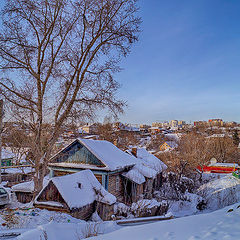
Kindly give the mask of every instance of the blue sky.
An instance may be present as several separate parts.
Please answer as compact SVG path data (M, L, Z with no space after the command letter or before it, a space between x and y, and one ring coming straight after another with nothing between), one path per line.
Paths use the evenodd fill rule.
M139 42L133 46L131 54L123 60L121 66L124 70L116 75L116 79L122 84L118 96L128 102L128 107L120 118L121 122L140 123L149 123L173 119L180 119L188 121L201 120L206 120L210 118L222 118L227 121L240 121L240 4L240 0L139 0L140 12L143 22ZM0 7L2 7L2 1L0 1Z
M118 95L128 101L128 107L125 112L120 118L123 122L140 123L150 123L154 121L160 121L174 119L181 119L189 121L200 120L206 120L210 118L222 118L227 121L240 121L240 46L240 1L234 0L173 0L169 1L157 0L140 0L140 12L143 22L139 42L133 47L132 52L122 63L123 71L115 77L122 85Z

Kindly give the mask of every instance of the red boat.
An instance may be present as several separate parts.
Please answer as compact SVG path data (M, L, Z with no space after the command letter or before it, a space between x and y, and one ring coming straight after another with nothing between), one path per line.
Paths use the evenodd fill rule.
M228 174L226 173L231 173L239 169L240 169L239 165L234 163L214 163L216 164L211 164L207 166L204 165L203 167L199 166L197 168L199 171L207 173L223 173Z

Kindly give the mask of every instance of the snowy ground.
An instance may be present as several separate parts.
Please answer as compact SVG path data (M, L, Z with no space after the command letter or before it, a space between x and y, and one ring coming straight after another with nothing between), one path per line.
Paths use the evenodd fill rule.
M114 221L104 222L96 222L96 217L93 222L88 222L74 218L67 214L37 209L33 208L30 204L20 204L13 199L12 203L9 207L13 210L0 209L0 235L5 232L13 231L23 233L16 239L33 240L45 240L47 235L47 240L67 240L65 239L77 240L92 236L99 235L93 239L105 240L112 239L116 240L121 239L156 240L175 239L179 240L184 239L192 240L203 239L230 239L232 240L239 239L240 229L239 221L240 213L240 198L238 193L240 190L240 180L234 178L229 175L219 177L214 175L212 180L201 187L208 196L208 208L202 212L196 209L196 205L199 195L187 193L188 201L179 201L171 202L169 206L168 215L174 215L176 219L143 225L127 227L120 227ZM239 203L214 212L209 212L216 209L216 193L218 197L221 196L226 196L234 193L234 199L231 195L231 199ZM228 201L220 201L226 205L217 206L219 208L230 204ZM156 200L152 200L150 205L155 204ZM228 212L229 209L234 211Z
M238 208L239 204L236 204L211 213L190 216L176 219L143 225L131 227L126 227L114 232L108 234L90 238L88 239L97 240L125 240L129 239L146 240L201 240L199 239L212 240L220 239L239 240L240 238L240 227L239 223L240 213L240 208ZM228 212L230 208L234 210L229 212Z
M198 240L202 239L209 240L221 239L238 240L240 233L239 216L240 218L240 203L232 205L211 213L202 214L153 223L130 227L124 227L118 230L115 230L119 227L114 226L114 222L106 222L101 225L93 225L82 222L78 223L58 223L53 221L47 224L40 226L36 229L24 233L16 239L23 240L41 239L56 240L67 240L65 239L77 240L81 239L83 235L88 236L99 234L98 236L89 238L87 239L98 240L130 240L134 239L143 240ZM103 235L102 233L108 233Z
M108 222L96 222L90 221L88 222L74 218L67 214L52 211L42 210L34 208L17 208L9 211L3 208L0 212L0 232L1 234L10 232L21 233L23 234L17 238L19 239L30 240L36 239L37 240L44 239L45 230L47 232L49 240L66 239L70 239L77 240L85 238L91 236L95 236L99 234L109 233L109 232L117 230L122 228L112 221ZM5 226L6 220L8 220Z

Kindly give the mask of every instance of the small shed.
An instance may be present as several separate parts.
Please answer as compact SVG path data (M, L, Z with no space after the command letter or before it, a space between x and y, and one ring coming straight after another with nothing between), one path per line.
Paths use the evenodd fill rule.
M22 183L12 186L12 190L15 194L17 198L18 201L22 203L26 203L31 202L33 198L33 194L34 186L33 181L28 181L30 182L26 182Z
M47 185L46 185L35 199L34 206L39 208L70 213L74 217L85 220L88 220L95 211L97 211L99 216L104 220L109 220L114 211L113 205L116 201L116 197L111 194L105 190L90 170L84 170L79 172L59 177L54 177L50 179Z
M34 188L34 184L33 180L31 181L29 181L17 184L11 187L12 191L14 192L16 196L18 201L22 203L27 203L32 201L33 199ZM43 186L46 186L49 180L46 176L43 181Z

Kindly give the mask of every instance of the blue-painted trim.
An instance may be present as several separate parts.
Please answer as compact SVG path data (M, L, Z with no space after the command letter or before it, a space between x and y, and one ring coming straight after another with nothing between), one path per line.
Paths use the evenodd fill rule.
M105 189L108 191L109 177L109 175L105 175L106 180L105 181Z

